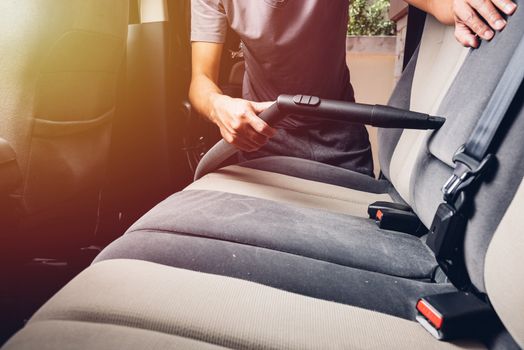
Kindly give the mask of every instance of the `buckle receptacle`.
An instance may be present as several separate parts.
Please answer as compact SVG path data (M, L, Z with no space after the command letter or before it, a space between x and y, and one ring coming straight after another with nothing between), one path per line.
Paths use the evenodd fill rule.
M440 340L447 340L465 338L478 335L490 330L497 319L493 310L489 304L481 300L473 294L464 292L452 292L448 293L428 296L419 299L416 305L417 314L416 319L426 330L436 338Z
M418 217L409 206L399 203L395 203L379 201L369 205L368 210L369 217L374 220L381 229L406 233L415 236L420 237L428 232Z

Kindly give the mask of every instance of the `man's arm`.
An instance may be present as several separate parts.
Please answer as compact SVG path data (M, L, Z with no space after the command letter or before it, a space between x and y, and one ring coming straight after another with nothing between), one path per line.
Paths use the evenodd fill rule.
M477 36L485 40L491 40L495 34L495 31L500 31L506 26L506 22L501 15L501 12L507 15L512 15L515 11L517 6L513 1L509 0L407 0L405 1L416 7L435 16L438 20L446 24L455 25L455 35L457 39L462 45L476 48L480 44Z
M240 99L232 98L223 94L217 84L221 54L224 44L201 42L192 42L192 77L189 94L190 102L197 112L205 116L219 127L222 137L229 143L244 151L250 152L257 150L267 143L268 139L274 135L276 131L256 115L267 108L272 103L258 103Z

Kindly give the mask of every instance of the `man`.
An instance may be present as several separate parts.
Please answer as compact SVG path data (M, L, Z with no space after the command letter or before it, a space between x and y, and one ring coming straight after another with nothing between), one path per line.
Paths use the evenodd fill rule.
M373 176L373 167L370 146L365 126L322 122L321 118L314 119L295 116L288 118L275 129L269 126L257 116L269 106L277 97L281 93L314 95L329 99L355 101L345 60L345 40L347 29L349 0L192 0L192 29L191 33L193 61L192 79L189 97L194 108L217 125L224 139L244 152L242 156L249 158L271 155L286 155L315 160ZM500 13L511 15L517 7L511 0L410 0L409 3L433 15L443 23L454 24L457 40L465 46L475 47L479 46L479 38L489 40L507 24ZM243 88L243 100L223 95L217 84L221 53L228 25L238 34L242 41L246 67Z

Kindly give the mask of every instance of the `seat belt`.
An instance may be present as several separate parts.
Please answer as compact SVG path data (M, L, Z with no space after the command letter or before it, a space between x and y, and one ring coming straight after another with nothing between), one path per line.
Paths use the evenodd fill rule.
M472 202L478 188L474 185L486 172L493 165L494 155L489 152L497 133L508 114L511 104L515 99L524 79L524 37L518 45L495 90L467 142L459 148L453 158L455 166L453 174L445 184L442 189L444 196L444 202L440 204L435 215L427 240L427 244L433 251L440 266L454 285L461 290L468 290L471 286L463 255L463 244L466 225L468 220L464 207Z
M408 7L407 22L406 37L405 42L403 64L403 71L407 66L420 44L424 30L427 13L413 6L409 5Z

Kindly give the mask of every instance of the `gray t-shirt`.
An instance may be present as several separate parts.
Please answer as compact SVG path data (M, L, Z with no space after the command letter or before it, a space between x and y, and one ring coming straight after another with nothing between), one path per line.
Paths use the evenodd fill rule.
M274 101L279 94L302 94L315 95L324 98L353 101L353 93L346 64L346 56L345 41L347 29L349 0L192 0L192 20L191 41L222 43L226 40L227 27L230 26L242 39L246 68L243 87L243 94L245 99L257 101Z

